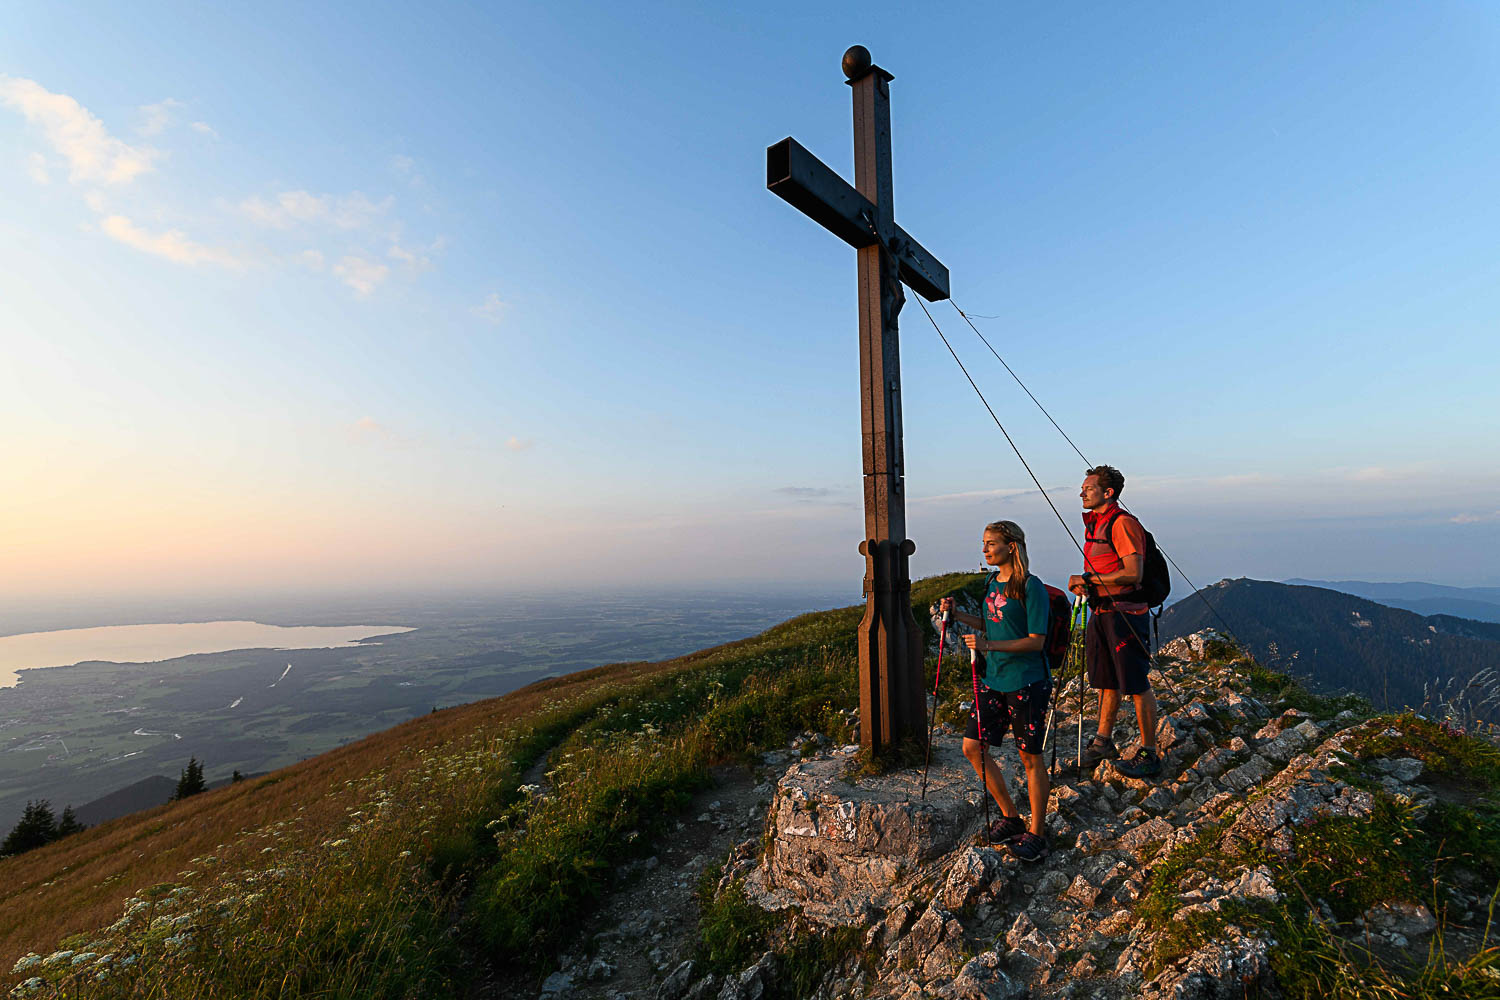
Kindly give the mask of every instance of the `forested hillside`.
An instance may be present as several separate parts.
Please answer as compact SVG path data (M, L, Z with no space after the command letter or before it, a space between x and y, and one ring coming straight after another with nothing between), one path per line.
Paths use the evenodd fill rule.
M1162 641L1207 629L1222 629L1226 622L1233 632L1263 663L1306 679L1319 688L1355 691L1367 697L1378 708L1422 707L1439 687L1452 698L1483 671L1500 669L1500 625L1442 615L1424 616L1331 590L1247 579L1226 580L1204 590L1204 601L1190 596L1167 609L1160 624ZM1491 705L1482 717L1494 723L1500 715ZM1477 690L1469 692L1470 702L1482 700Z

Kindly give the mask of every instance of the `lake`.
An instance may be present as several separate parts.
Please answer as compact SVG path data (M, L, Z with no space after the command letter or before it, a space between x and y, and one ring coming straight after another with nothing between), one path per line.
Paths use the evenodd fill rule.
M0 689L18 684L20 670L64 666L89 661L148 663L189 655L247 649L301 649L332 648L358 645L362 639L412 631L410 627L382 625L318 626L279 626L250 621L219 621L215 622L110 626L30 633L0 637Z

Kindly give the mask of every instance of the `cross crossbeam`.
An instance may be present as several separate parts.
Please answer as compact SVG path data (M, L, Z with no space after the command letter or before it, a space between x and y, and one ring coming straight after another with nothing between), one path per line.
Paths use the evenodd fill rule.
M855 249L880 243L896 258L902 281L929 301L940 301L949 298L949 273L947 268L899 226L892 223L883 235L878 229L876 206L793 138L789 137L767 148L767 188L812 218Z

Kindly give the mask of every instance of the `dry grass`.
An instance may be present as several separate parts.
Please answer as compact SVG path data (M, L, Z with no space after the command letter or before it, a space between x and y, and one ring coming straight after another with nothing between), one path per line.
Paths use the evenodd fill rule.
M361 792L352 784L377 769L397 773L418 763L419 751L440 749L481 731L496 730L538 713L547 704L574 698L687 666L704 652L670 661L612 665L539 682L502 697L432 713L257 779L219 788L188 799L115 819L37 850L0 861L0 969L6 969L28 951L45 953L67 936L109 924L120 914L120 901L158 883L174 881L193 857L217 853L226 863L247 862L260 844L236 841L237 834L298 813L308 830L332 829L341 824Z

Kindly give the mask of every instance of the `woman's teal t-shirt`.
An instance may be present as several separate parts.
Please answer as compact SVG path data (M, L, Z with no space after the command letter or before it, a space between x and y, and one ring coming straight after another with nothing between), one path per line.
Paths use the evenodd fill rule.
M982 609L986 638L990 640L1016 640L1034 634L1045 636L1048 628L1049 600L1045 587L1035 575L1028 575L1025 588L1026 599L1022 601L1011 600L1005 596L1006 583L991 574ZM1046 677L1046 665L1041 651L1013 653L991 651L986 653L986 671L983 677L985 685L993 690L1007 693L1016 691Z

